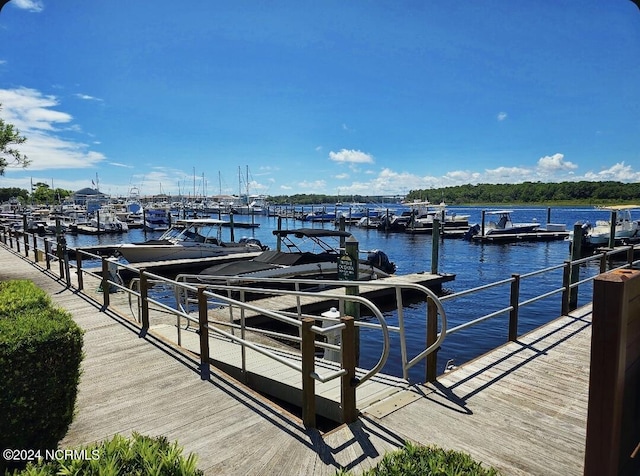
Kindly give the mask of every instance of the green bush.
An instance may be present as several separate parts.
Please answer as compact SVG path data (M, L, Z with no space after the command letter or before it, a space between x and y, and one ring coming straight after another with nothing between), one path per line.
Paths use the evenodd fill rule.
M476 462L467 454L454 451L449 451L433 446L421 446L407 443L403 449L385 454L382 460L374 467L364 472L361 476L497 476L501 474L494 468L485 468L480 463ZM351 473L342 472L337 474L347 475Z
M44 450L56 448L58 443L65 435L72 420L80 373L80 365L82 358L82 332L67 312L53 307L48 295L29 281L0 282L0 380L2 387L0 398L0 448ZM7 462L0 458L0 474Z
M134 433L131 438L126 438L120 435L115 435L112 439L74 451L70 451L71 456L49 462L42 461L36 464L30 464L22 471L16 474L20 476L89 475L101 476L140 475L187 476L205 474L196 467L197 458L194 454L184 457L181 449L176 442L170 444L165 437L150 437Z

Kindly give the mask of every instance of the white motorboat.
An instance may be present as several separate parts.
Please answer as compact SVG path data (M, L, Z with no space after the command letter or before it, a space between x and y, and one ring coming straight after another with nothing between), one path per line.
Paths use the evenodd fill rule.
M211 266L200 273L200 278L205 282L207 276L214 277L227 276L273 278L291 278L336 280L340 278L343 270L338 268L345 258L340 250L340 239L344 240L352 236L350 232L335 230L303 228L289 230L277 230L273 231L287 251L279 251L273 250L265 251L253 259L233 262ZM367 251L367 258L358 260L358 279L363 281L387 277L394 273L396 268L394 263L390 262L386 254L379 250Z
M600 209L615 212L616 216L615 221L614 242L619 243L623 243L631 240L640 238L640 220L632 220L631 211L635 209L640 209L640 205L618 205L614 206L599 207ZM608 246L611 233L611 220L597 220L593 226L589 223L585 223L584 227L585 231L583 238L584 244L589 247L595 247Z
M169 229L171 225L171 217L169 209L164 207L155 208L152 207L144 209L143 213L144 219L144 228L151 231L165 231Z
M214 219L189 219L187 220L179 220L168 230L160 236L160 238L139 243L131 243L119 245L116 250L130 263L184 259L195 259L229 255L236 253L261 252L266 250L257 239L244 239L239 242L226 242L222 240L222 227L229 224L225 221Z

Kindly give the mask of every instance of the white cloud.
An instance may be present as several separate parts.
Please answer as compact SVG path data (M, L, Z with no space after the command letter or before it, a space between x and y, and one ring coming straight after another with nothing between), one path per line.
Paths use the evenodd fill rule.
M334 176L334 178L341 180L343 180L349 178L349 174L345 173L341 173Z
M374 159L372 155L363 152L359 150L352 150L342 149L338 152L333 152L332 150L329 154L329 159L336 162L343 163L374 163Z
M102 99L90 95L79 93L75 94L75 96L79 98L79 99L93 101L102 101Z
M93 167L105 159L103 154L90 150L88 145L63 135L62 132L73 133L79 132L81 128L77 125L72 123L73 117L68 113L52 109L60 105L58 100L55 96L45 95L36 90L27 88L0 89L0 101L2 118L6 122L14 125L27 140L24 144L20 145L20 151L28 157L30 161L29 170L41 170L71 168L86 168Z
M622 161L621 163L617 163L607 169L602 170L596 173L590 171L585 174L584 179L592 181L609 181L632 182L640 182L640 172L634 172L631 166L626 165Z
M507 119L508 116L506 112L499 112L497 116L497 120L501 122Z
M11 3L18 8L27 10L33 12L41 12L44 8L44 3L38 0L13 0Z
M564 160L564 155L560 153L557 153L551 156L547 156L543 157L538 160L538 169L544 173L552 173L556 171L565 170L571 170L579 168L577 165L571 162Z

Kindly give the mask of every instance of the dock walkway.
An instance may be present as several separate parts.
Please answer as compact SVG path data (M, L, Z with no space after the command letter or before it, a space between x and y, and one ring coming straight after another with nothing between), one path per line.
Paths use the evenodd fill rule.
M326 433L304 428L300 420L213 367L210 381L199 380L198 359L186 352L180 352L150 332L142 336L138 325L109 310L101 312L100 305L27 260L0 246L0 279L30 279L50 294L54 303L68 310L85 331L83 371L75 419L60 447L68 448L135 431L151 435L163 435L198 455L199 466L207 474L333 474L342 467L358 473L379 461L385 452L398 448L407 440L468 452L475 458L501 470L505 475L582 475L587 407L590 336L590 308L582 308L441 376L435 384L413 386L369 407L357 422Z

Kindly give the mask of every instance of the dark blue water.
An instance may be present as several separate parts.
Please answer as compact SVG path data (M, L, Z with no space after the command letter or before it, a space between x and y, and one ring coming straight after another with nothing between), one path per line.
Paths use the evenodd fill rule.
M505 244L480 244L457 239L446 239L440 242L439 272L456 274L455 280L446 284L446 292L453 293L508 279L514 273L524 274L559 265L569 258L569 244L565 241ZM394 233L363 229L353 226L348 228L359 241L360 250L382 249L397 264L397 275L431 270L432 236ZM508 333L508 312L483 323L448 336L438 354L438 369L441 373L450 358L458 365L506 342ZM484 315L509 306L509 284L443 303L449 322L448 328L476 319ZM520 309L519 334L527 332L561 315L560 293L550 297ZM424 303L416 303L405 310L405 324L408 329L408 353L410 358L423 350L426 338L425 321L426 312ZM551 222L565 224L570 231L576 222L609 219L608 212L591 208L562 207L551 209ZM562 269L522 280L520 302L560 287L562 283ZM127 235L69 236L67 240L70 246L142 241L159 235L146 234L141 230L131 230ZM253 220L261 226L256 229L235 229L235 239L248 236L260 239L262 243L275 249L275 239L271 231L277 227L277 218L256 215ZM380 354L380 333L363 329L361 333L361 367L370 368L377 362ZM514 222L530 222L535 220L546 225L548 209L542 207L520 208L513 208L512 218ZM400 348L397 336L392 336L392 352L384 371L401 377ZM480 222L482 207L449 207L450 212L470 215L470 223ZM312 223L286 219L282 223L282 228L311 227L333 227L333 224ZM411 381L425 381L425 364L418 364L409 373ZM579 305L591 301L592 284L585 284L580 287ZM594 263L582 267L581 278L598 274L598 265ZM398 325L396 312L385 313L390 325ZM251 217L236 216L235 221L251 221Z

